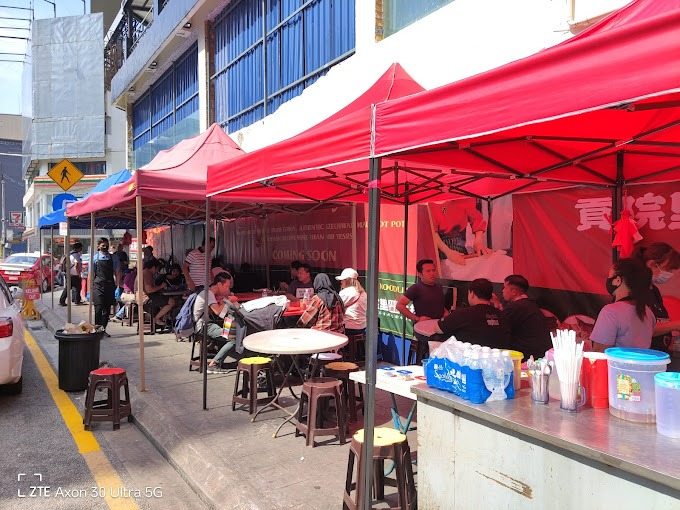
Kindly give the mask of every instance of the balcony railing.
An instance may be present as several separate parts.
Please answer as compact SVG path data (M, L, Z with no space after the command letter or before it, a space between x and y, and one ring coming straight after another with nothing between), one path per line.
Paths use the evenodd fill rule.
M105 73L105 85L107 90L110 90L111 85L111 81L117 72L122 66L126 59L130 56L139 40L145 32L151 25L153 21L153 10L151 6L147 11L140 11L135 4L135 0L130 0L123 9L123 15L118 25L113 31L106 45L104 53ZM166 0L163 3L164 6L170 0Z

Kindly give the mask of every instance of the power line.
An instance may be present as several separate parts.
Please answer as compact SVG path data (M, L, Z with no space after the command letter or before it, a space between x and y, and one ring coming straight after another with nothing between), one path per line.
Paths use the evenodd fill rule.
M32 9L30 8L13 6L5 5L0 5L0 8L6 8L11 9L24 10L31 11Z
M29 38L25 37L10 36L0 35L0 38L12 39L29 40Z

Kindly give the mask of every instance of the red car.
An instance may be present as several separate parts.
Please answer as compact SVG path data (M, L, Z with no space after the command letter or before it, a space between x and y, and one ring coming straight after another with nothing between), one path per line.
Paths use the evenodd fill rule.
M52 286L54 280L55 272L53 268L53 260L51 255L41 255L38 253L17 253L9 256L0 264L0 273L6 282L8 286L21 286L22 279L32 278L41 284L43 292L47 292Z

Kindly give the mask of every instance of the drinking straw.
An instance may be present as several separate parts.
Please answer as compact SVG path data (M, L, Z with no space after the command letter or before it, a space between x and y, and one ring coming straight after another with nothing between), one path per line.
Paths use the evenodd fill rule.
M583 356L583 343L576 343L576 336L574 331L570 330L557 330L556 336L551 333L551 337L554 349L554 359L558 374L561 383L569 385L578 384ZM575 405L576 391L569 391L567 392L562 392L563 403L569 408Z

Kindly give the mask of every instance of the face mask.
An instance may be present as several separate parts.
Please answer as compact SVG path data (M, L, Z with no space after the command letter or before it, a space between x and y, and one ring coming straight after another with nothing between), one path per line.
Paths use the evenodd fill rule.
M608 294L613 295L618 286L613 285L613 281L618 275L615 276L607 278L605 284Z
M100 251L104 251L108 252L109 248L108 246L102 246L101 248L100 246Z
M652 282L655 284L662 284L668 282L672 277L673 273L669 271L661 270L660 269L660 273L652 278Z

